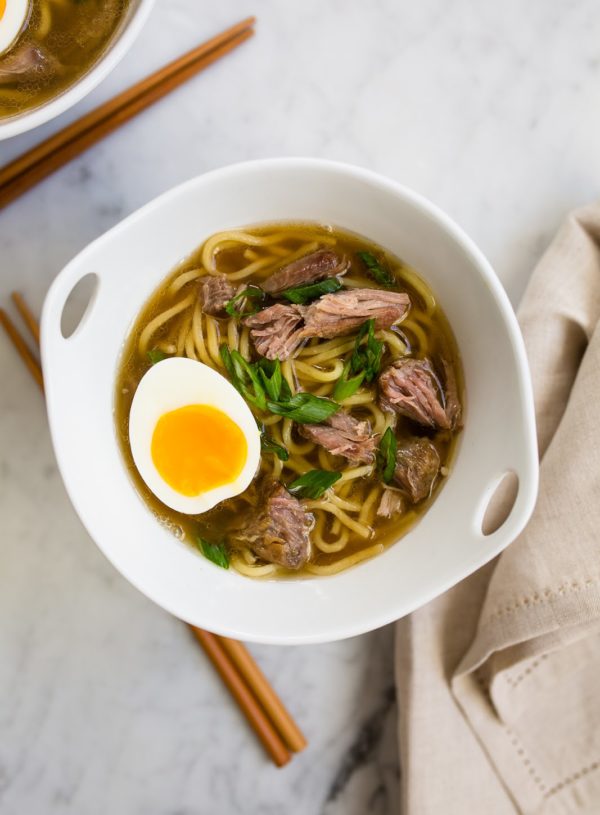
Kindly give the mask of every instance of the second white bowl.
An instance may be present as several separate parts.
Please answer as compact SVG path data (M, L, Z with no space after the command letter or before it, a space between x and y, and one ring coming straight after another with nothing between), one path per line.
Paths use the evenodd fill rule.
M154 3L154 0L131 0L124 20L104 52L88 71L70 86L39 106L10 118L0 120L0 140L26 132L56 117L70 108L94 89L116 66L132 45L142 28Z

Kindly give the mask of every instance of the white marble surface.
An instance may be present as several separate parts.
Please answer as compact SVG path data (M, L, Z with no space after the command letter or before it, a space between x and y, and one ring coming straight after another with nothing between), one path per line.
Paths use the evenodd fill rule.
M532 266L567 210L597 196L600 171L600 18L595 0L507 0L503 2L362 0L232 0L213 4L184 0L157 0L156 9L135 47L109 79L64 119L0 146L0 164L169 59L251 12L259 16L256 38L0 213L0 300L19 287L37 309L53 276L81 247L141 204L184 178L244 158L296 154L331 157L372 167L427 194L461 223L487 253L514 301L520 296ZM200 815L216 813L364 814L398 812L391 628L335 645L289 649L256 646L252 649L307 733L311 746L282 771L271 768L185 627L152 605L117 575L85 535L64 494L50 448L42 400L11 347L0 341L0 812L4 815L104 815Z

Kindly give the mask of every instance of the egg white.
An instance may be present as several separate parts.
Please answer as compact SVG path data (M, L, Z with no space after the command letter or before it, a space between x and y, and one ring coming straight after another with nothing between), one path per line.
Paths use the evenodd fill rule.
M28 16L30 9L30 0L6 0L6 7L4 13L0 19L0 56L11 47L18 36Z
M143 480L156 497L169 507L185 514L199 514L207 511L223 500L236 496L247 488L257 471L260 461L260 433L256 422L247 404L239 393L221 374L200 362L186 358L170 358L153 365L142 378L133 398L129 419L129 439L134 462ZM165 482L153 462L151 452L152 437L159 418L165 413L192 404L209 405L223 412L240 428L246 439L248 449L246 462L239 476L231 482L196 496L182 495ZM222 455L228 455L225 448Z

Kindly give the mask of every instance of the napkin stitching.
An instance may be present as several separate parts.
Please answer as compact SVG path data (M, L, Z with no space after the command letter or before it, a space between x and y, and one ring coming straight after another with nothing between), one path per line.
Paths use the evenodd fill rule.
M509 727L504 726L504 730L509 740L511 745L515 750L520 761L527 770L529 776L540 792L546 800L560 792L566 787L574 784L590 773L600 768L600 760L596 760L590 764L583 767L562 779L549 788L547 784L543 781L540 773L538 772L524 748L522 743L514 732Z
M545 588L542 593L536 592L532 594L514 602L513 604L498 608L488 616L486 623L495 618L510 614L523 609L527 609L535 605L539 605L551 602L558 596L563 596L569 592L580 591L600 582L600 578L597 577L593 578L589 578L582 582L574 580L569 583L564 583L560 585L555 589Z
M548 654L542 654L515 678L510 677L507 672L502 672L506 682L513 688L517 686L541 664L544 660L548 658Z
M524 747L522 743L513 731L505 725L504 728L505 732L515 750L520 761L526 769L533 782L541 793L546 797L548 793L548 785L542 780L541 775L535 767Z
M556 784L549 790L545 793L544 798L547 799L559 792L565 787L577 782L584 776L600 768L600 761L594 761L593 763L582 768L570 776L565 777L564 779Z

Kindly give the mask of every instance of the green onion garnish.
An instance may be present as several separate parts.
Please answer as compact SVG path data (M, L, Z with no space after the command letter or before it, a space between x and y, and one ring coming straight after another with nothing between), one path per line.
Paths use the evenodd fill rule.
M385 286L390 286L394 284L395 280L392 274L376 257L373 253L366 251L361 251L356 254L364 265L369 275L379 284Z
M353 395L364 381L368 383L372 382L379 372L383 353L384 345L375 338L375 322L372 318L362 325L357 336L351 357L346 361L340 378L336 384L332 397L339 402Z
M257 370L265 390L268 396L271 400L278 401L281 396L283 382L283 378L281 370L281 365L279 359L273 361L266 359L261 359L256 365Z
M287 461L289 457L288 451L282 446L277 443L270 437L263 432L261 434L261 448L263 452L273 453L275 455L282 461Z
M280 296L296 304L306 304L325 294L336 292L342 288L342 283L337 277L332 277L313 284L307 284L290 288L282 292Z
M351 361L349 358L345 364L341 375L335 386L332 396L334 400L341 402L354 394L358 389L362 383L365 377L365 372L363 371L354 377L348 378L351 366Z
M166 353L159 349L154 348L146 353L150 362L153 365L167 358L168 356Z
M258 286L250 285L238 293L225 304L225 310L229 316L240 318L257 313L260 309L265 296L263 291ZM242 311L238 311L237 304L244 299L248 301L246 308Z
M288 491L297 497L316 500L322 496L324 492L328 489L341 478L342 473L322 470L311 470L298 478L287 486Z
M299 392L285 401L267 401L267 407L270 412L289 418L299 423L322 423L339 409L339 405L331 400L304 392Z
M199 550L206 558L214 563L218 566L225 569L229 569L229 558L226 547L224 542L212 543L199 536L196 536L196 544Z
M382 436L376 456L377 468L379 474L384 483L390 484L393 479L396 465L397 441L392 428L388 427Z
M266 395L255 366L247 362L236 349L232 351L223 343L219 348L219 352L232 383L245 399L260 410L266 410Z

